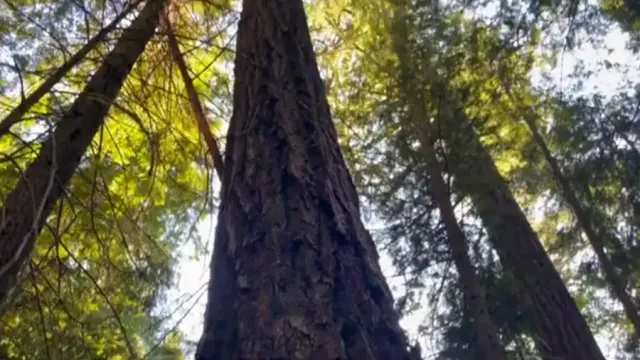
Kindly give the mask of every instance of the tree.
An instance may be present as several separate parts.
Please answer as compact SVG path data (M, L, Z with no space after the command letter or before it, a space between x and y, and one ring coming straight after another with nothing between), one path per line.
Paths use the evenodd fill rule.
M579 323L579 309L609 359L638 359L640 341L611 289L604 267L590 246L574 203L585 211L604 253L616 270L630 302L637 302L640 288L640 132L633 56L617 58L621 46L603 34L623 30L636 42L637 5L630 1L394 1L326 0L303 1L311 34L294 45L304 15L277 24L294 6L281 0L254 5L244 19L233 129L226 138L228 170L219 241L230 250L218 250L207 332L199 350L203 358L217 357L223 348L251 358L276 330L284 340L258 356L284 348L282 358L291 358L314 347L285 348L301 338L326 339L325 344L345 343L345 358L392 357L375 346L390 348L387 332L400 339L388 291L377 270L371 238L396 266L383 268L396 298L397 315L406 316L411 341L419 341L426 357L443 360L548 358L553 351L566 356L562 341L552 342L563 319L547 324L538 320L566 316L581 333L564 338L590 337ZM230 71L239 13L230 0L168 1L162 28L139 55L116 97L96 97L110 107L81 158L46 218L14 292L0 311L0 357L12 360L79 359L178 359L196 350L196 342L181 335L179 322L207 290L206 282L189 294L175 294L176 276L195 278L180 266L207 251L200 222L219 209L214 171L225 175L215 133L232 114ZM65 115L147 0L0 0L0 120L10 113L10 120L0 123L0 208L55 132L70 117ZM510 250L522 251L518 236L543 249L556 271L549 293L530 285L541 275L528 258L514 265ZM607 72L625 76L619 89L589 89L590 78ZM571 293L576 305L559 311L553 293L563 286ZM326 95L322 93L307 37L312 38ZM406 31L388 29L395 15L406 15ZM574 55L591 46L604 50L596 57ZM554 176L548 159L555 160L561 176ZM362 196L358 206L349 175ZM565 306L571 302L564 290L558 302ZM573 195L573 205L561 181L562 175ZM363 231L360 216L368 222L371 237ZM334 137L342 144L342 162ZM563 64L577 63L571 72ZM523 119L533 121L533 133ZM418 358L416 346L408 357Z
M379 268L376 250L370 236L361 222L357 195L341 154L312 47L302 1L266 1L244 0L240 23L235 64L234 113L230 124L214 253L211 265L211 281L204 329L196 359L277 358L300 359L411 359L404 335L399 327L390 292Z
M129 72L155 31L165 0L150 0L124 34L73 104L65 113L52 135L42 145L38 155L21 177L13 190L6 198L0 211L2 215L2 227L0 233L0 246L2 250L2 257L0 261L0 307L4 304L17 282L20 273L29 259L41 229L79 164L87 148L103 122L112 102L116 97Z
M491 235L490 237L503 265L518 281L511 290L524 310L533 328L533 335L539 351L546 356L578 356L587 359L604 359L588 326L540 242L489 155L472 133L468 123L463 122L461 126L456 128L456 143L449 143L452 148L466 143L464 154L464 159L450 156L450 170L457 175L457 186L472 198L477 211ZM475 180L469 181L467 177L468 172L475 174ZM567 332L571 335L563 338L559 335Z
M603 359L602 354L586 322L538 238L487 150L483 146L474 131L473 124L465 113L463 103L456 103L456 98L464 98L461 92L474 96L475 89L462 86L462 90L449 85L436 69L425 66L426 77L433 81L430 87L433 99L440 99L435 117L437 123L448 128L441 133L449 151L447 165L454 178L454 187L471 198L474 207L490 235L490 239L506 272L512 274L517 281L513 283L512 296L517 299L525 313L542 356ZM491 33L485 33L484 37L477 35L476 42L491 40ZM425 122L425 117L418 119L414 117L411 126ZM428 146L432 141L423 137L420 142L423 147ZM433 42L418 38L428 49ZM419 93L419 89L405 90L406 94ZM408 48L404 47L399 54L409 54ZM414 72L405 74L405 78L415 77ZM483 35L482 24L476 32Z
M476 338L481 359L507 359L506 353L500 342L498 334L498 329L491 318L485 295L485 290L480 282L470 259L466 236L457 221L449 193L449 189L443 178L441 165L436 155L423 94L423 86L420 78L415 75L414 67L408 51L408 32L406 22L406 8L400 4L396 10L391 28L394 48L399 59L401 91L407 96L410 110L409 131L415 129L418 135L431 185L429 191L438 205L447 233L448 242L450 246L456 268L459 274L462 291L471 313L472 321L476 331Z
M398 86L401 90L385 87L388 77L398 76L384 56L385 45L383 41L369 40L375 44L362 50L361 62L356 62L355 70L378 68L371 73L353 75L357 87L372 85L362 92L367 99L380 97L380 104L369 117L385 119L366 129L374 132L373 141L380 141L372 147L371 166L364 165L365 175L375 187L390 188L386 196L377 196L381 207L391 208L390 202L404 211L395 211L407 217L406 232L396 230L405 224L394 218L391 228L397 239L387 239L386 247L398 241L410 249L398 253L398 263L409 280L407 286L428 282L426 268L443 258L436 253L443 242L452 240L435 229L418 230L418 226L433 227L429 220L429 207L414 200L415 186L426 186L432 193L436 187L433 179L417 184L411 182L415 169L429 168L428 164L436 146L444 169L453 176L453 187L458 205L470 195L458 187L459 182L476 185L473 201L491 201L493 197L487 195L494 189L484 181L484 171L492 172L500 181L528 230L532 242L538 246L538 254L544 258L555 278L553 282L579 324L580 330L596 351L585 351L597 359L599 350L585 321L519 206L492 158L471 127L470 116L482 108L482 118L472 122L483 130L492 126L504 128L502 115L511 105L499 94L495 94L496 76L493 72L493 55L506 64L512 62L520 64L520 72L529 68L532 62L525 56L516 57L501 49L498 32L479 22L467 20L454 11L444 10L431 3L412 2L410 24L416 26L409 32L412 42L397 53L413 60L420 67L413 67L403 79L423 78L430 80L423 89ZM489 231L488 238L501 256L502 267L496 271L502 273L492 282L508 289L490 289L492 310L507 308L499 317L502 333L515 329L536 339L544 357L552 353L570 355L574 350L564 350L565 344L546 342L554 331L564 333L564 320L556 321L553 330L541 325L544 321L541 317L556 317L548 310L536 313L533 306L543 306L542 302L528 306L512 306L528 296L527 291L542 292L546 290L524 285L523 277L536 275L536 271L522 272L521 267L513 264L513 259L505 258L501 242L518 242L522 236L512 230L505 235L500 225L492 229L484 222ZM422 92L426 93L427 101L413 101L413 106L425 102L432 116L403 116L403 105L407 102L388 100L396 95L404 100ZM475 206L475 215L490 216L504 223L509 223L510 215L493 207L489 210ZM394 171L403 152L415 153L416 143L424 150L410 162L406 170ZM387 6L377 13L368 8L368 15L377 22L391 12ZM435 139L424 139L419 129L430 123ZM387 147L400 145L389 161L376 151L387 152ZM518 323L522 309L526 310L527 327ZM505 337L515 342L520 339L508 333ZM577 349L581 341L574 339L572 346ZM361 41L356 46L369 46L368 41ZM339 93L339 102L349 96ZM515 143L520 140L513 135L509 140ZM473 356L473 350L459 355ZM471 320L462 325L475 326ZM358 29L366 34L374 31ZM350 23L359 24L362 20L354 20ZM372 38L384 36L377 32ZM477 346L473 340L467 346ZM491 279L485 274L483 280ZM530 264L532 259L524 258ZM522 258L524 254L515 255Z
M174 298L182 247L192 243L200 249L201 236L193 229L216 201L211 191L211 173L204 149L198 141L198 132L186 102L181 95L183 82L172 63L164 41L159 36L152 40L136 63L107 115L108 119L95 136L81 163L43 228L36 245L26 275L0 315L0 351L9 359L32 360L64 357L70 359L102 358L117 359L145 358L170 360L170 352L191 351L194 346L181 336L177 324L207 288ZM0 52L16 50L26 58L20 61L25 91L37 86L64 63L65 54L72 55L131 5L124 1L75 3L46 1L35 2L13 1L20 10L10 21L20 22L26 16L46 29L64 36L59 49L51 38L31 32L32 27L21 24L20 29L28 29L12 44L0 43L3 47ZM0 143L0 170L2 199L9 192L22 171L37 154L43 139L73 101L125 29L118 28L55 86ZM219 26L225 26L225 21L212 22L228 13L228 4L219 3L215 10L183 7L171 10L198 17L197 25L178 21L175 31L181 46L190 50L184 60L193 75L193 83L202 98L224 97L215 85L226 78L206 68L221 50L201 46L194 52L191 44L204 38L216 44L227 42L209 35ZM2 93L3 105L18 104L21 94ZM213 126L218 115L209 108L205 110ZM20 52L26 46L30 49L37 43L37 53ZM88 22L74 21L85 15ZM4 72L2 80L12 78Z
M75 66L81 61L105 39L129 13L135 9L137 4L133 4L123 11L108 25L102 29L94 36L77 52L44 81L40 86L25 98L22 99L18 106L14 108L11 112L0 121L0 137L9 132L12 126L21 120L29 110L43 98L55 85L59 83L64 76ZM11 4L9 1L5 3Z
M593 317L619 331L615 333L616 339L622 339L621 334L630 335L624 347L626 351L637 351L637 332L628 310L630 307L632 312L637 301L638 277L638 230L636 198L638 182L637 119L637 93L626 88L609 99L602 95L570 97L558 96L551 100L553 121L546 132L540 131L541 152L548 152L547 156L556 162L556 171L564 181L565 185L558 183L560 202L566 204L573 216L559 244L563 252L575 252L584 247L593 250L593 255L583 260L576 276L588 286L609 290L614 304L622 302L618 294L626 295L631 303L621 308L612 305L593 313ZM610 270L617 278L617 289L613 288L611 279ZM589 236L594 236L600 249L595 249ZM583 225L588 219L591 230L590 235ZM609 270L601 259L604 254L608 262ZM565 195L568 190L572 191L571 198ZM580 218L577 211L582 211Z
M572 210L579 225L583 230L588 241L596 255L614 295L622 305L625 313L635 329L636 337L640 332L640 315L637 306L632 298L627 292L626 288L628 281L623 273L619 273L619 271L606 253L605 243L614 243L618 249L623 248L620 242L604 223L598 222L591 212L592 206L585 206L577 196L571 184L564 174L563 170L554 156L538 128L535 117L536 112L534 108L528 111L523 111L525 122L529 128L536 143L540 149L551 170L552 175L559 186L563 197Z
M474 208L489 234L489 239L497 252L505 272L513 276L516 281L512 283L511 296L517 300L525 314L540 353L544 356L553 357L604 359L601 352L586 322L572 297L511 191L508 184L500 173L493 159L476 134L474 128L485 122L496 121L485 114L476 115L469 103L478 97L485 96L483 87L492 85L480 84L475 88L462 81L451 84L432 69L427 76L434 80L430 87L433 99L439 99L436 118L441 130L441 135L446 145L448 170L454 176L453 187L462 194L470 197ZM471 55L468 64L463 60L452 66L456 67L467 66L448 72L462 74L473 66L474 73L479 73L491 60L476 58L485 56L490 58L491 53ZM473 34L467 48L474 46L482 47L495 40L490 30L485 30L483 25L472 26ZM433 42L425 41L423 46L429 49ZM472 121L474 115L482 118Z

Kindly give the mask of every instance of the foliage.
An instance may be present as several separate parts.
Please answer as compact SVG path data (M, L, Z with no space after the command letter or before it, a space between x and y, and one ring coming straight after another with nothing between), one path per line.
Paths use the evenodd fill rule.
M553 68L568 39L556 33L568 21L573 21L572 47L579 48L578 37L587 29L599 29L590 34L592 43L606 23L591 7L583 8L568 19L527 12L526 4L501 2L498 13L473 13L487 4L413 1L410 6L413 19L411 54L428 81L425 90L433 124L442 132L455 128L460 115L447 115L462 107L504 176L508 178L520 202L531 210L532 219L583 310L602 336L631 331L619 310L613 311L604 280L585 275L583 270L588 262L593 270L599 266L591 260L575 261L574 254L591 259L590 251L564 202L522 117L533 108L542 127L555 126L556 120L547 126L551 113L563 112L567 105L564 94L543 93L531 83L534 72ZM405 95L397 90L398 71L391 52L389 30L378 24L388 18L389 8L368 6L355 1L335 6L325 3L316 22L332 29L333 43L342 46L327 55L319 50L322 63L330 74L344 71L350 80L331 77L330 97L334 111L341 123L344 144L361 191L376 219L384 219L385 229L377 236L382 248L388 250L400 275L404 277L405 292L398 300L399 309L408 316L426 305L430 314L420 333L436 343L426 346L443 358L469 358L469 346L473 346L468 316L451 272L443 230L435 206L429 195L423 160L417 151L415 134L403 130L407 125ZM461 222L473 244L473 255L495 309L494 320L502 329L503 341L516 359L535 355L527 327L509 295L510 279L503 274L469 201L455 192L455 178L451 178ZM606 175L601 169L588 169L590 176L571 176L575 184L586 183L603 193L607 185L592 178ZM554 143L554 155L575 159L584 145ZM609 212L608 226L626 228L606 205L594 199L591 203L599 205L592 212ZM573 118L567 121L565 130L574 137L586 135ZM438 139L442 160L446 168L451 149ZM632 260L620 255L615 258L622 268L630 267ZM610 207L619 204L620 195L610 194ZM634 165L637 161L626 156L616 163ZM622 181L624 170L609 176L610 180ZM605 143L594 139L592 151L601 150ZM616 194L625 191L618 185L608 185ZM598 106L576 112L592 114ZM346 26L337 20L350 14ZM593 134L604 135L599 127ZM586 73L575 74L585 80ZM625 350L633 351L630 342ZM621 109L617 103L610 109ZM464 155L464 149L454 149Z
M577 194L599 226L610 229L605 248L618 269L628 278L627 291L638 301L640 285L640 128L638 117L640 82L625 70L638 64L621 64L606 51L614 45L605 43L606 33L618 27L629 37L631 50L637 50L640 13L635 2L607 0L598 3L575 1L457 1L411 0L410 5L409 57L420 66L415 75L424 81L425 106L438 133L435 143L461 226L470 240L471 256L481 278L503 342L513 359L536 357L534 342L510 293L514 280L504 272L470 199L458 189L448 161L469 151L457 130L470 123L524 208L590 324L613 358L638 357L638 338L609 291L601 270L522 117L532 116ZM215 210L214 174L191 112L181 77L174 67L161 28L136 65L65 194L48 220L19 291L0 317L0 357L11 359L127 359L137 357L180 360L185 349L184 335L174 328L167 290L174 286L179 251L187 242L206 252L195 226ZM365 205L380 248L391 258L397 276L403 279L404 292L397 295L397 307L407 317L426 309L428 315L417 333L426 356L442 359L469 359L474 345L469 315L459 290L439 212L429 193L430 183L411 125L397 57L393 50L391 18L397 2L384 0L317 0L306 3L319 62L343 150ZM0 113L8 111L131 2L127 1L1 0L0 9ZM219 135L231 113L231 59L238 10L229 1L173 0L171 7L178 41L215 133ZM121 33L121 28L88 55L0 141L0 193L3 197L12 187L56 122ZM563 68L565 59L589 48L606 50L599 69L580 62L572 69ZM585 85L604 68L626 78L617 91L594 89Z
M178 250L186 241L201 245L195 226L212 208L214 197L210 185L213 174L187 103L184 99L184 83L172 66L164 38L158 34L134 68L109 116L107 123L100 131L41 235L22 289L2 316L0 343L5 358L26 359L66 358L75 359L126 359L142 357L157 359L182 359L182 334L174 332L164 294L172 285ZM10 3L17 9L14 17L7 17L5 52L17 55L20 74L5 73L7 89L15 89L23 83L25 91L30 89L53 68L124 8L125 3L103 2L80 4L71 1ZM2 194L6 193L16 181L21 170L34 156L40 142L49 132L59 114L69 103L110 45L111 41L96 49L46 97L31 110L28 119L13 128L13 133L0 139ZM180 20L176 30L189 54L187 60L196 77L195 85L205 100L223 96L228 82L227 74L218 69L226 59L225 19L229 4L222 3L215 9L194 2L191 6L174 7ZM4 92L3 102L10 109L19 99L20 91ZM202 29L182 22L186 15L211 25ZM227 112L211 110L210 118L218 125Z

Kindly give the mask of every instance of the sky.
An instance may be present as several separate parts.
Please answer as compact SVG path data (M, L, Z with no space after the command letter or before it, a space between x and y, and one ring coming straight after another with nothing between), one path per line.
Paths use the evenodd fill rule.
M186 243L180 250L180 260L177 266L178 279L177 286L168 292L168 308L180 308L175 313L167 326L172 328L176 322L180 322L178 327L185 335L187 340L197 342L201 333L207 296L206 291L206 285L209 275L209 268L210 254L212 250L215 225L215 217L209 216L198 225L198 232L203 242L208 243L209 255L197 257L193 242ZM580 60L584 61L588 68L599 69L594 76L585 85L587 89L595 89L606 92L615 92L623 79L619 72L614 68L608 70L597 65L605 59L614 59L623 64L634 64L634 55L625 49L625 45L627 37L619 31L613 31L608 34L605 43L615 50L611 53L595 50L589 45L573 53L565 53L561 58L559 66L551 72L553 84L563 89L570 84L566 77ZM395 269L389 256L380 250L380 261L381 267L390 287L396 298L400 296L403 292L402 278L393 276ZM409 334L412 338L416 337L418 328L428 314L423 309L401 319L401 325ZM614 358L614 352L611 341L600 335L598 340L607 358ZM532 77L534 83L540 82L542 78L540 72L535 72ZM640 79L638 69L634 69L629 76L635 79ZM371 229L384 227L379 223L365 224ZM428 349L429 339L421 339L423 349Z

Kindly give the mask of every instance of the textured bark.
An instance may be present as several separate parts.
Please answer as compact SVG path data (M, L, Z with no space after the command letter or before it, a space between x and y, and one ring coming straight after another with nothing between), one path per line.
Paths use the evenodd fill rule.
M591 215L587 208L580 202L568 180L564 175L562 169L549 149L544 139L540 133L534 120L525 114L524 119L533 135L535 142L540 148L551 169L554 178L559 185L564 199L568 203L577 219L598 259L607 280L615 296L623 306L624 311L634 328L636 335L640 335L640 315L637 307L629 294L626 290L626 282L618 272L611 260L605 252L605 245L603 239L613 235L608 233L603 225L596 228ZM619 240L615 237L612 242L619 245ZM599 233L596 229L600 229Z
M119 14L111 23L101 30L93 37L79 50L61 66L55 71L34 91L22 100L0 123L0 138L6 134L9 133L11 127L22 119L32 106L39 102L60 80L90 52L98 46L117 26L123 19L135 9L139 1L137 1Z
M225 154L225 167L204 330L196 356L197 360L261 359L411 359L406 341L393 308L392 298L378 264L378 258L372 239L361 222L357 194L340 151L312 47L301 0L244 0L239 29L235 69L234 107Z
M29 166L13 190L6 198L0 213L0 307L4 304L17 282L20 271L29 260L41 228L56 202L61 195L96 133L102 124L109 109L131 69L155 31L162 8L167 0L149 0L140 14L123 34L71 107L63 116L51 137L44 142L37 157Z
M213 160L214 167L219 178L222 179L223 173L223 159L216 140L213 135L210 129L198 94L189 75L187 66L180 51L178 43L171 24L171 20L168 13L165 12L164 21L167 31L169 48L175 63L178 68L184 83L193 113L200 132L204 139Z
M460 192L471 197L476 211L490 234L490 240L497 252L505 270L512 273L517 281L514 286L513 292L533 328L536 344L544 359L591 360L605 360L587 324L570 294L510 190L507 183L499 173L490 155L480 142L464 113L460 110L448 124L456 124L443 131L449 145L449 169L456 177L455 186Z

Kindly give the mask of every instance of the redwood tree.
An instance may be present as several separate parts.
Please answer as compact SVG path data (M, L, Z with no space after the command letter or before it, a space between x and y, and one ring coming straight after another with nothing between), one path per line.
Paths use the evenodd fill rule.
M544 359L582 359L605 360L597 344L590 329L567 288L515 198L506 181L500 174L491 156L481 143L466 115L461 110L449 115L454 117L448 124L452 124L444 132L444 136L450 146L449 160L450 170L456 178L455 187L462 193L470 197L479 216L490 235L490 239L505 270L513 275L515 279L511 292L524 311L538 349Z
M378 256L371 238L360 219L359 203L355 188L342 156L312 47L302 0L244 0L238 35L235 69L234 111L229 128L220 206L204 330L196 356L198 360L258 359L411 359L404 334L399 327L390 292L378 264Z
M43 143L37 156L23 174L0 208L0 307L4 304L17 282L20 271L29 260L39 234L47 218L79 164L81 159L96 133L102 124L109 109L131 69L153 35L166 0L149 0L138 16L123 33L119 40L69 109L62 117L52 135Z
M469 255L469 250L466 236L456 218L448 187L442 175L442 167L436 153L432 136L432 130L428 120L429 116L425 103L423 79L419 76L409 50L409 31L407 23L409 21L404 4L400 4L396 9L394 19L390 27L393 47L399 61L399 86L403 95L407 98L410 116L408 130L418 134L421 154L424 158L424 162L429 182L429 192L438 206L447 235L447 240L460 280L460 286L465 300L473 319L473 324L476 331L475 339L478 346L478 359L495 360L507 359L507 355L500 341L498 329L491 317L484 288L480 281Z
M622 305L624 311L634 329L636 336L640 335L640 313L637 305L626 289L628 281L623 271L619 271L607 253L605 244L607 240L611 243L616 244L618 248L622 248L620 241L605 225L597 221L591 214L591 204L587 205L581 202L568 178L564 174L561 166L552 153L540 131L533 116L535 109L529 109L529 111L524 110L524 119L531 132L533 138L540 149L548 165L555 180L558 184L564 199L572 210L589 243L594 251L613 294Z

